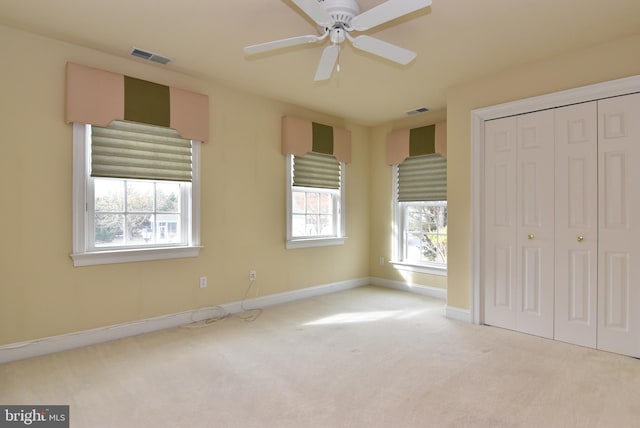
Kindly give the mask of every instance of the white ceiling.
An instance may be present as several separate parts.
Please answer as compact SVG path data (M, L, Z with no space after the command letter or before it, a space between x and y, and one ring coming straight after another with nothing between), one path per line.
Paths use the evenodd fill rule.
M344 44L339 60L341 71L325 82L314 82L313 77L324 45L307 45L249 58L243 55L243 46L305 34L318 34L315 25L289 0L0 0L0 23L12 26L127 58L133 46L174 58L174 63L164 67L340 117L371 125L402 118L407 110L423 106L433 110L445 109L447 88L506 69L603 42L640 33L640 0L433 0L432 6L364 33L417 52L417 59L405 67L353 49L348 43ZM361 12L370 9L385 0L359 0Z

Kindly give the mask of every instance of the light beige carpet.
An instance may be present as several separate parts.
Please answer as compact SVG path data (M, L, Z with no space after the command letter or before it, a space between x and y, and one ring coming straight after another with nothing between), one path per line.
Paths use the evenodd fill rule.
M72 427L111 427L447 427L640 427L640 360L547 340L490 327L470 325L444 318L444 303L421 296L374 287L366 287L266 309L253 323L234 317L200 328L178 328L0 366L0 404L70 404Z

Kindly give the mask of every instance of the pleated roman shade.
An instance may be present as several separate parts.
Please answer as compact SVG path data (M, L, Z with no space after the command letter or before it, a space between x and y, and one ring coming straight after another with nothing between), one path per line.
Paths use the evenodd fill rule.
M320 153L310 152L302 156L294 156L293 165L293 186L300 187L307 187L336 189L340 189L340 179L341 169L340 162L332 155L322 154Z
M437 201L447 201L447 168L446 159L438 154L426 155L406 158L402 163L398 165L398 175L397 180L398 202Z
M174 129L132 122L114 121L106 127L92 126L91 147L91 175L95 177L104 177L180 181L192 181L192 162L191 141L183 138Z

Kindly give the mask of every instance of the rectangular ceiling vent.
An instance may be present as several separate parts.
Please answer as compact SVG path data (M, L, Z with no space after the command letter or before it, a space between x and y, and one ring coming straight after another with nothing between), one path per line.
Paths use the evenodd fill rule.
M141 59L153 61L162 64L167 64L173 61L172 59L167 57L134 47L131 51L130 54L133 56Z
M406 112L406 115L410 116L427 112L429 111L429 109L425 107L420 107Z

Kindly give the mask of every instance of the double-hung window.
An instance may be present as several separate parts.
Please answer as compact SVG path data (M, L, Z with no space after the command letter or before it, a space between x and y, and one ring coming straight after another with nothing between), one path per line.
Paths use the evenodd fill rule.
M445 274L447 263L447 205L446 182L446 159L438 154L432 154L406 158L400 165L394 166L394 194L395 210L394 215L397 233L395 239L395 263L424 273Z
M337 161L334 156L320 153L310 152L302 156L287 155L287 248L294 248L316 246L339 245L344 243L345 218L344 213L344 163Z
M74 250L72 256L75 266L197 256L199 248L199 142L182 138L174 129L151 125L121 121L115 121L105 127L74 123L74 206Z

